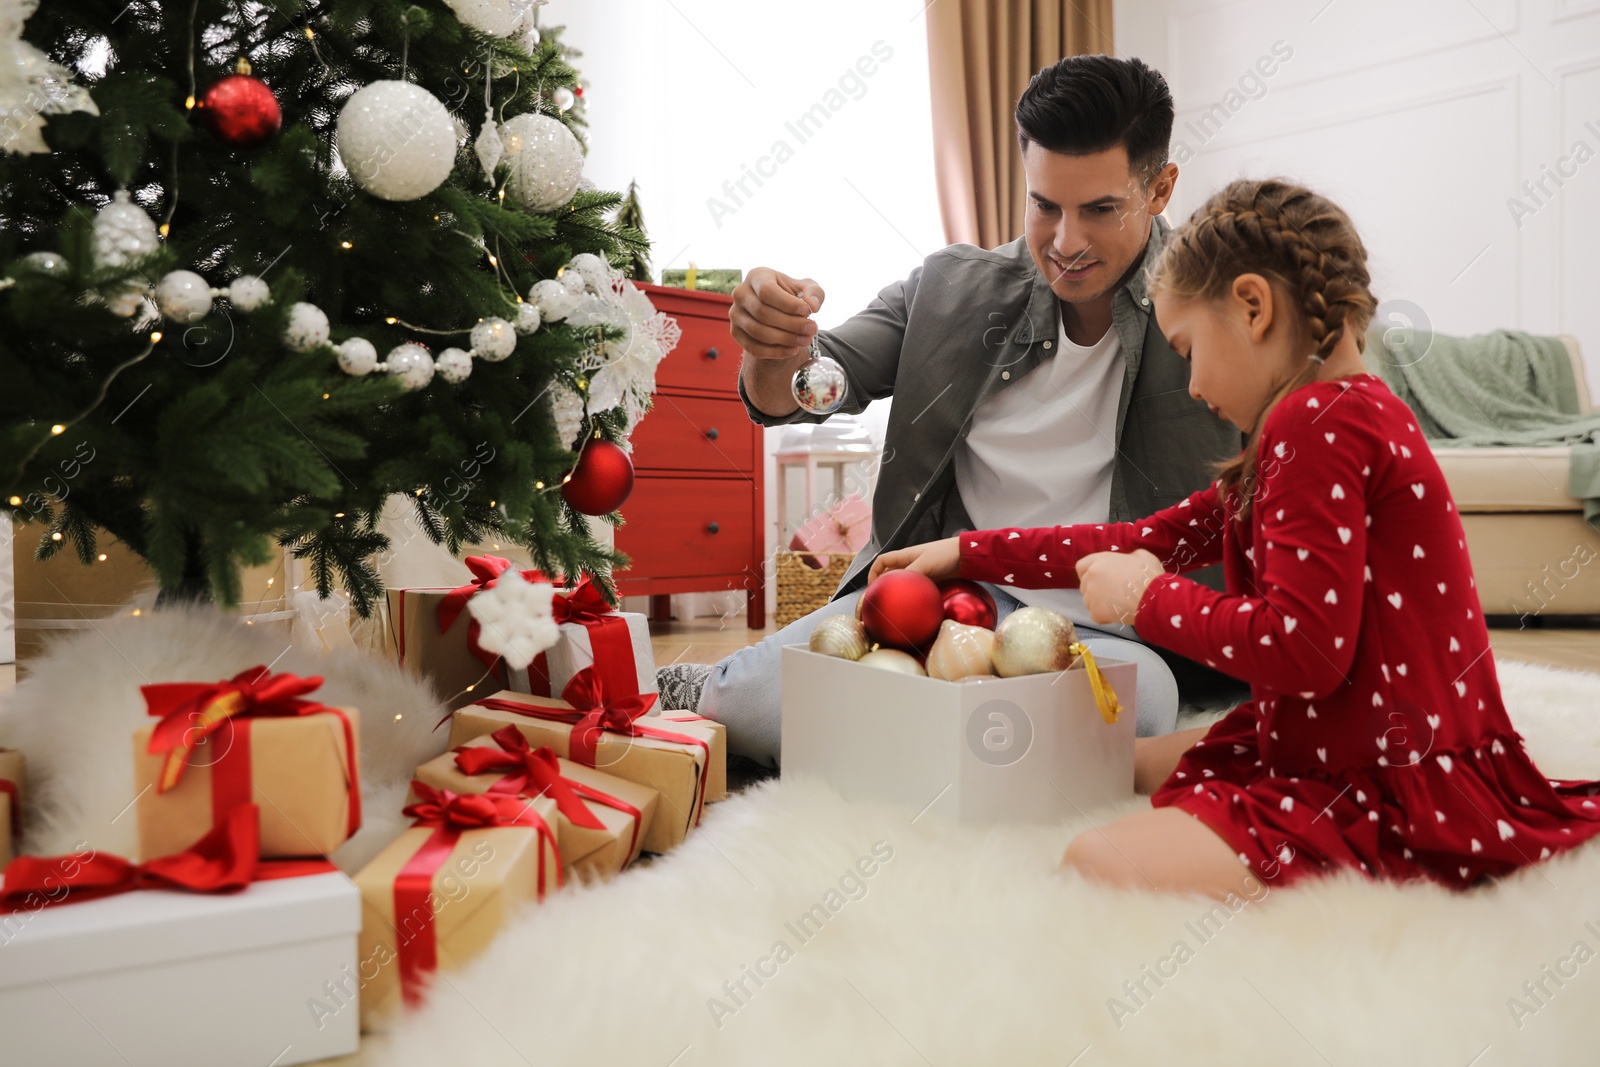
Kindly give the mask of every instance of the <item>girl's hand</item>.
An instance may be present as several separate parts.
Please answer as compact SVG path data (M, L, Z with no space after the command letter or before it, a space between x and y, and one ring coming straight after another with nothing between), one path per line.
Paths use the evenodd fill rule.
M881 554L874 560L869 573L869 584L890 570L906 569L922 573L937 582L958 577L960 568L959 537L951 537Z
M1093 620L1098 623L1135 623L1139 603L1150 583L1164 574L1159 558L1147 550L1140 549L1130 553L1104 551L1088 554L1078 560L1076 567L1085 604Z

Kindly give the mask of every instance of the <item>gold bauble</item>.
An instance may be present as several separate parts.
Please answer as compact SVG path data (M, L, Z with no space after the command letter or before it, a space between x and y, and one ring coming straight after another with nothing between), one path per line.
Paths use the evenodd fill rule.
M905 652L893 649L880 648L864 655L860 660L861 664L915 676L926 676L926 672L916 658Z
M810 651L832 657L856 661L866 655L870 647L864 629L858 620L849 616L837 615L822 619L813 630L808 643Z
M938 635L927 657L927 672L930 677L950 681L957 681L969 677L994 675L992 657L995 641L995 632L982 627L966 625L947 619L942 624Z
M1003 678L1067 670L1075 657L1069 647L1078 640L1073 623L1062 614L1043 607L1023 607L1011 613L996 627L993 654L994 672Z

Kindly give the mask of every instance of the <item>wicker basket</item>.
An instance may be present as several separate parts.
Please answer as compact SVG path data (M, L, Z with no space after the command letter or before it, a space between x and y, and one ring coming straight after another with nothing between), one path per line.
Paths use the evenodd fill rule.
M792 551L777 551L775 561L777 600L775 620L779 627L785 626L825 606L830 600L854 559L853 554L830 554L828 566L818 569L807 565L803 560L803 554Z

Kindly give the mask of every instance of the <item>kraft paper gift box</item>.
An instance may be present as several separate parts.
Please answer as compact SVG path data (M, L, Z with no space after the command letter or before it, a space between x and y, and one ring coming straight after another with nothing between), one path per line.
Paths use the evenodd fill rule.
M659 717L661 723L691 723L711 730L711 750L705 790L705 802L710 803L726 799L728 795L727 784L727 755L726 730L723 724L689 712L677 711L661 711Z
M289 877L249 874L235 891L182 891L172 888L144 888L100 897L88 886L73 887L81 867L119 863L86 847L69 856L34 857L32 872L11 867L11 913L0 915L0 1062L33 1067L123 1067L148 1064L235 1067L299 1064L352 1054L358 1049L357 962L360 896L350 879L323 861L287 861L305 870ZM218 878L220 890L243 871L226 857L214 865L189 867L190 875ZM253 835L255 813L245 816Z
M669 730L653 716L635 719L631 728L646 731L642 736L601 730L593 732L593 761L573 757L573 728L585 713L564 701L507 691L457 710L452 718L450 741L452 748L513 724L535 748L548 745L560 756L656 790L661 796L655 816L641 845L644 852L665 853L682 841L700 818L711 760L714 731L699 723L672 723ZM680 740L651 735L664 733Z
M475 652L472 637L473 619L466 609L444 613L448 624L441 630L441 607L458 594L457 589L441 588L391 589L387 591L388 624L385 631L385 650L404 669L415 676L428 679L439 698L452 709L474 700L474 693L497 689L504 664L486 652L487 663Z
M636 859L656 815L659 794L653 789L553 755L553 751L533 749L518 729L503 727L496 734L479 737L418 767L415 778L435 788L462 794L482 794L509 780L521 788L522 795L543 795L557 801L557 836L564 875L588 880L610 878ZM551 770L568 784L552 783L548 789L528 777L525 762L530 756L537 759L549 752L545 778ZM469 774L459 764L471 761L474 754L479 757L478 765L494 764L499 769ZM566 806L576 803L587 812L586 816Z
M571 679L587 668L593 668L601 675L607 695L619 697L657 693L656 670L647 617L643 613L614 611L587 576L572 591L557 590L551 609L561 631L556 645L539 654L529 666L520 670L503 663L501 677L506 688L546 697L560 694Z
M0 749L0 871L11 860L18 846L23 818L23 803L26 792L26 771L23 755L16 750Z
M458 969L485 949L521 908L561 885L555 801L546 798L498 797L506 824L469 828L444 819L426 820L406 830L353 878L362 900L359 951L361 986L360 1020L364 1030L382 1029L403 1005L420 1004L433 971ZM413 790L428 803L459 807L462 801L486 801L491 798L452 796L413 781Z
M1054 823L1091 807L1132 798L1137 665L1108 659L1099 660L1100 673L1122 704L1114 724L1103 720L1088 670L953 682L896 673L812 652L802 645L783 648L781 745L783 776L811 776L825 781L848 800L894 801L910 809L976 824L1007 822Z
M134 736L136 815L141 857L161 856L187 849L208 832L229 805L250 801L261 808L260 843L262 858L329 855L360 826L359 717L353 709L333 708L281 694L262 699L298 702L304 714L252 714L246 710L217 721L215 729L192 746L175 783L163 788L167 756L149 751L152 737L162 724L138 730ZM186 734L199 732L188 725L217 701L229 699L246 676L258 677L260 685L288 684L294 693L312 691L322 679L298 679L288 675L254 675L247 670L230 682L206 686L183 683L143 687L150 702L153 690L176 693L170 714ZM241 697L247 708L252 697Z

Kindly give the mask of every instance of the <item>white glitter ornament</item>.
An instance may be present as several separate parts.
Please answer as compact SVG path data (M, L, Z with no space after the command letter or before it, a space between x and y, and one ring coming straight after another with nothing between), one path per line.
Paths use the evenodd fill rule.
M364 337L351 337L337 345L338 363L341 370L349 376L364 376L372 372L377 366L378 356L375 346Z
M511 168L507 192L514 203L530 211L550 211L568 202L578 188L584 161L582 145L565 125L555 118L536 114L522 114L509 119L502 127L502 138L505 144L505 159Z
M433 358L426 348L414 343L406 343L396 347L389 352L384 367L386 372L400 380L405 390L414 391L423 388L431 381L435 370Z
M488 36L508 37L520 28L532 6L530 0L444 0L461 23Z
M563 386L553 386L551 392L551 409L561 447L571 452L581 430L584 413L584 400L580 394Z
M536 303L545 322L560 322L579 302L558 279L545 279L535 283L528 297Z
M504 144L499 134L497 125L493 120L492 110L486 114L485 121L474 144L474 151L484 171L487 183L493 186L495 178L495 170L504 152Z
M564 112L571 109L576 104L576 97L572 90L563 86L555 89L552 95L552 101L558 110Z
M300 302L293 305L285 332L285 342L296 351L304 352L328 343L330 327L326 313L310 303Z
M126 190L117 190L111 202L97 212L93 225L95 266L99 268L119 268L155 252L159 245L159 237L156 225L147 213L134 202ZM141 307L147 286L143 279L131 279L102 294L110 310L121 317L130 317Z
M581 274L576 271L568 269L558 279L571 295L580 297L587 294L588 290L587 279Z
M271 295L270 290L266 282L258 277L247 275L243 275L233 280L228 289L228 297L235 307L246 313L252 312L264 306L270 301Z
M503 657L512 670L523 670L541 653L554 646L560 638L560 628L553 618L552 607L555 587L547 581L529 582L517 569L508 569L495 580L493 587L477 593L467 601L468 610L479 626L478 644L486 651Z
M488 317L477 323L471 330L472 355L490 362L499 362L508 357L516 349L517 335L510 323L500 317Z
M337 120L337 146L341 160L356 182L370 194L391 201L413 201L434 191L449 177L457 154L457 128L450 114L438 99L417 85L398 81L380 81L355 92L344 105Z
M522 302L518 306L513 325L517 333L526 335L535 332L541 324L541 315L538 305L532 302Z
M23 270L55 278L63 278L70 275L70 263L58 253L49 251L36 251L21 258L20 265Z
M212 304L212 291L208 282L201 276L191 271L177 270L162 276L155 289L155 298L161 314L168 319L181 324L197 323L210 312Z
M440 352L434 361L435 370L447 383L456 384L466 380L472 372L472 354L456 347L449 347Z
M563 279L574 272L585 280L588 287L598 292L610 286L613 278L617 273L608 263L599 256L592 253L579 253L569 261Z

